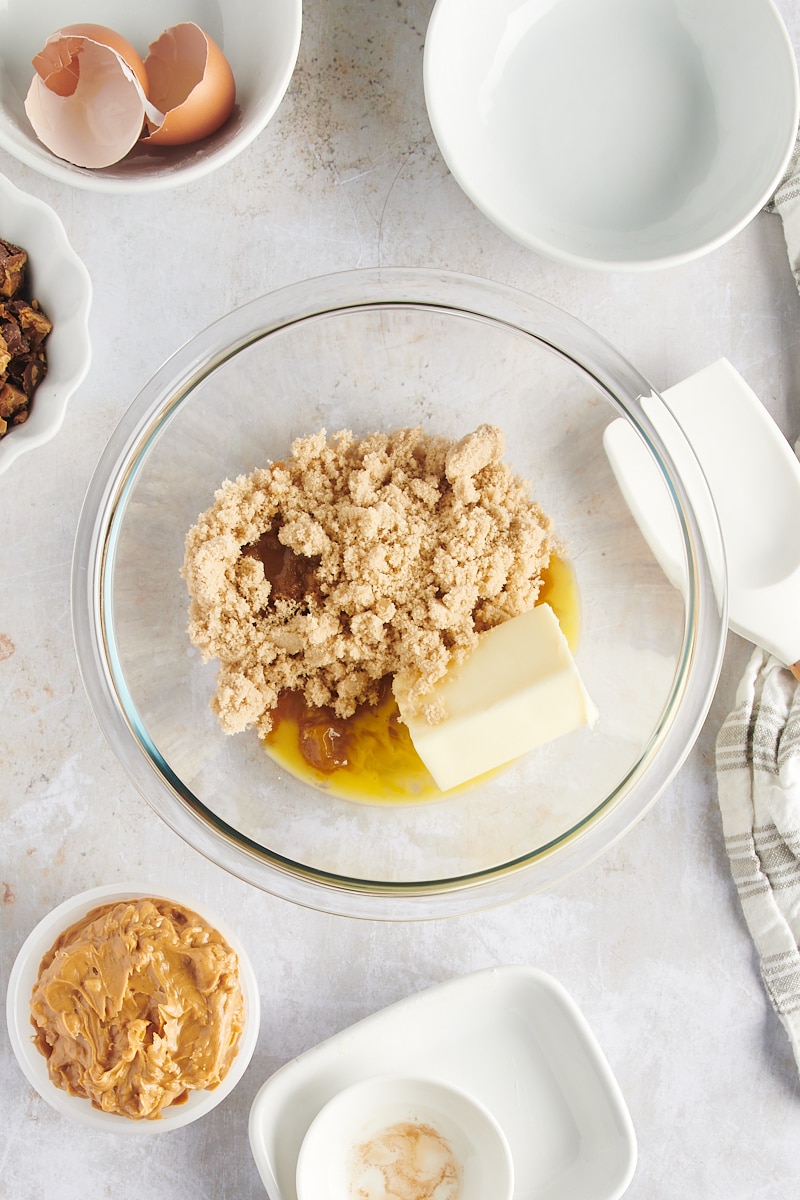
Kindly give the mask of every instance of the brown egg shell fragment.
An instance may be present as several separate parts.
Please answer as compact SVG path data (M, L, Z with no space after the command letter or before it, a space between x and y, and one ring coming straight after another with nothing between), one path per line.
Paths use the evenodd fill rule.
M144 93L148 94L148 80L145 65L139 53L129 41L116 31L108 27L94 23L78 23L61 28L49 36L42 52L34 57L33 63L38 73L42 74L37 63L40 58L47 62L57 58L62 61L65 48L75 53L79 48L74 44L81 41L89 41L113 50L134 73Z
M168 29L150 46L145 61L149 84L149 97L154 106L165 114L162 123L156 127L148 120L148 131L141 141L153 145L182 145L204 138L218 129L229 117L235 103L235 80L230 66L218 45L194 22L183 22Z
M134 48L121 36L103 26L85 24L65 27L48 37L43 50L32 59L36 69L25 102L25 110L37 137L54 154L77 166L98 168L111 165L124 157L140 138L146 114L160 118L146 99L147 74L143 61Z
M55 40L48 41L41 52L34 56L32 63L37 74L49 90L62 97L71 96L76 89L79 79L79 51L83 48L84 39L73 37L60 37Z

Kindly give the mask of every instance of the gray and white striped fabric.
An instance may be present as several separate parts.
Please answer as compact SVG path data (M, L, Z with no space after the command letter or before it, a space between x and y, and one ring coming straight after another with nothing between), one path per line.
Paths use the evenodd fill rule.
M737 691L736 705L720 729L716 745L718 793L727 853L745 917L759 955L762 978L770 1000L788 1034L797 1063L800 1068L800 686L787 667L761 649L755 649ZM787 170L766 210L781 217L790 266L800 291L800 130ZM800 438L794 448L800 456Z
M736 705L719 732L716 745L718 792L726 849L747 923L759 954L761 972L767 993L789 1036L800 1068L800 827L800 686L788 669L760 648L754 651L737 691Z
M774 194L765 207L765 211L775 213L781 217L789 261L798 289L800 289L800 131L799 131L791 157L783 177Z

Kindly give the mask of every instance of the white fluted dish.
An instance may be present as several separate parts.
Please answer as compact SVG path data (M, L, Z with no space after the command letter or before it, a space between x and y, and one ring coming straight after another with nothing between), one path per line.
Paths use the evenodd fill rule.
M35 392L28 419L22 424L11 428L0 441L0 475L20 457L54 438L64 423L70 401L88 372L91 360L89 319L92 297L92 284L88 271L70 243L60 217L49 205L12 184L5 176L0 175L0 238L22 247L28 254L26 292L37 301L54 326L45 343L47 373Z

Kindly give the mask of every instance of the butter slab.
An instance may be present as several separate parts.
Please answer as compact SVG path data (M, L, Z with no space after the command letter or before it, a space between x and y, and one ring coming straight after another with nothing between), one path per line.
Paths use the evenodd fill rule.
M443 720L431 725L423 715L412 715L401 686L394 686L401 719L407 724L414 747L440 789L446 791L521 756L537 746L553 740L584 725L594 725L598 712L587 693L553 608L544 603L483 633L473 653L462 663L450 670L414 707L418 714L430 705L445 714Z

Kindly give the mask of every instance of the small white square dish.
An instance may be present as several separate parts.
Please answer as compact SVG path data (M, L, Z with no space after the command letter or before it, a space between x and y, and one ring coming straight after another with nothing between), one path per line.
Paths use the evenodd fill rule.
M297 1200L295 1182L298 1154L307 1130L321 1109L343 1089L378 1074L420 1072L468 1092L493 1115L508 1140L514 1167L514 1200L618 1200L629 1186L636 1164L636 1141L631 1119L616 1080L589 1026L566 990L547 973L523 965L482 970L428 989L363 1020L292 1060L262 1084L251 1108L249 1131L252 1152L270 1200Z

